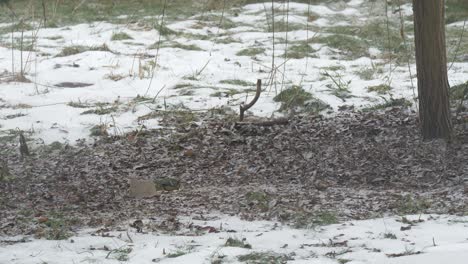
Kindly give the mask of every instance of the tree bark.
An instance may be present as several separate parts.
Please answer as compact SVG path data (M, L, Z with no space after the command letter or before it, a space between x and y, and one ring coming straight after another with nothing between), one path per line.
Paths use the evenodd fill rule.
M418 84L419 104L419 115L420 119L422 136L424 140L443 138L449 139L452 131L452 126L450 113L449 86L447 74L447 64L445 38L445 0L413 0L415 40L416 60Z

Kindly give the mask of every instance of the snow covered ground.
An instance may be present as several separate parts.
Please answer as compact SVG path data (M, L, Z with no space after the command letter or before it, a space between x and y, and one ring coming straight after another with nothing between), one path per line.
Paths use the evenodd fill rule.
M237 111L239 104L252 97L256 79L263 79L264 91L258 102L251 110L254 115L266 117L280 115L280 104L272 99L281 91L293 86L300 86L336 110L343 105L362 107L401 97L411 100L415 97L415 66L400 62L388 61L385 49L368 40L364 47L356 44L361 53L333 47L337 30L344 30L349 35L375 23L368 18L386 17L368 1L354 0L338 5L275 4L277 32L270 32L267 13L264 4L254 4L226 13L224 19L233 25L219 27L221 11L167 22L167 28L175 33L160 34L158 28L149 27L142 21L127 23L98 22L35 30L24 32L25 39L34 43L32 51L11 50L8 45L11 34L0 35L0 137L11 134L18 129L29 132L30 138L47 143L58 141L72 143L81 138L90 139L90 130L97 125L103 126L109 133L120 134L140 128L156 128L160 126L159 118L144 118L157 111L185 110L206 111L227 106ZM295 229L272 222L247 222L229 216L207 221L188 219L182 220L184 228L170 235L154 230L136 234L135 229L125 227L118 231L81 230L70 239L57 241L26 238L24 243L10 243L23 237L0 237L0 264L15 263L155 263L237 263L244 259L247 263L353 263L468 264L468 217L422 215L409 217L411 223L402 223L400 216L362 221L355 221L303 230ZM468 60L457 60L449 70L450 84L466 82ZM381 94L366 88L384 84L393 88ZM22 67L29 82L19 82L13 77ZM228 239L242 245L251 245L252 249L226 246ZM112 40L113 35L124 32L129 35L128 39ZM402 14L405 18L411 15L411 7L405 4ZM462 22L449 25L451 29L464 27ZM399 21L398 16L389 9L390 18ZM340 83L346 90L337 92L336 82ZM286 20L289 24L287 30L280 30ZM14 38L19 39L22 32L15 32ZM448 50L453 50L457 43L452 43ZM254 262L256 256L265 262ZM11 25L3 22L0 29ZM145 19L161 20L159 16ZM151 225L151 220L146 220L145 225ZM291 57L285 58L286 49ZM386 38L383 33L376 38ZM353 36L348 41L353 44Z
M251 110L255 115L268 117L279 114L280 104L272 99L280 92L294 85L301 87L329 105L335 110L341 105L368 106L383 102L383 98L407 98L410 102L416 94L406 63L386 60L386 51L371 39L385 38L384 32L376 31L380 35L374 36L362 43L353 35L377 23L369 18L381 19L385 16L375 5L361 0L353 0L346 3L310 6L298 3L276 4L275 35L271 31L271 15L263 4L251 4L237 10L227 10L223 19L226 26L220 26L221 12L214 12L166 22L168 28L159 33L160 28L150 27L143 21L126 21L123 15L121 24L100 22L55 28L42 28L24 32L25 41L33 44L32 51L23 51L23 66L19 49L12 52L9 46L10 33L1 35L0 55L0 134L7 135L18 129L29 132L31 137L49 143L55 141L74 143L78 139L90 137L90 129L97 125L106 128L109 133L120 134L141 128L157 128L160 124L158 118L145 118L156 110L186 109L195 110L209 110L227 106L237 111L238 105L252 97L256 79L264 80L264 91L259 101ZM452 84L458 84L465 81L468 70L468 62L458 61L451 68L449 77ZM12 81L13 63L16 74L22 67L30 83ZM383 84L389 85L393 90L380 93L366 88ZM126 33L131 38L111 40L115 33ZM356 54L343 43L356 44L361 53ZM411 15L411 6L404 5L402 14L405 18ZM400 20L392 8L389 13L393 22ZM83 87L66 87L75 82L85 83ZM334 38L343 35L341 29L348 35L346 39ZM19 41L22 32L15 32L14 37ZM146 20L161 21L160 15ZM411 74L415 76L415 65L411 64ZM341 83L343 90L337 90L336 82ZM462 23L455 23L449 27L462 27ZM291 57L285 59L286 49ZM9 27L5 22L0 27ZM456 42L448 48L454 49ZM273 57L275 68L272 72ZM289 13L283 12L289 7Z
M94 230L83 230L69 239L58 241L24 238L24 243L6 245L5 241L18 240L22 238L0 238L2 242L0 249L0 263L36 264L41 263L55 264L72 263L188 263L192 264L201 263L303 263L398 264L438 264L442 263L465 264L468 258L468 217L459 217L443 215L420 215L422 216L392 217L360 221L353 221L337 224L306 229L294 229L275 222L262 221L248 222L232 217L215 217L207 221L189 219L181 220L182 228L171 235L156 231L149 231L144 227L142 233L136 233L134 228L124 227L118 231ZM152 220L146 220L144 226L151 226Z

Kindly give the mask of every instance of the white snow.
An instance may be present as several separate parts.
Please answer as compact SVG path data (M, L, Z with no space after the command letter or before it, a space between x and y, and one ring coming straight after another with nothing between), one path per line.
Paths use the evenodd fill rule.
M0 241L24 239L28 242L9 245L3 244L0 248L0 263L22 264L45 263L51 264L74 263L118 263L119 250L131 249L131 253L123 254L129 258L122 263L187 263L196 264L208 263L221 256L224 263L240 263L238 256L256 252L271 252L291 256L287 263L345 263L340 261L355 264L401 264L405 263L418 264L438 264L442 263L465 264L468 257L468 217L460 217L445 215L421 215L406 217L410 220L422 220L405 231L400 231L400 227L408 225L401 222L402 217L390 217L359 221L349 221L344 223L306 229L294 229L276 222L264 221L247 222L234 217L216 217L212 220L207 221L183 219L182 223L203 227L212 227L221 232L195 234L187 229L171 235L158 232L136 233L134 229L125 227L117 231L105 232L107 237L99 235L97 230L83 230L71 238L63 241L54 241L24 237L0 237ZM252 249L224 246L228 238L242 240L251 245ZM168 254L183 252L182 256L169 259ZM148 225L153 220L146 220Z
M383 100L379 94L367 92L366 87L371 85L388 84L393 87L392 96L410 98L416 96L415 65L411 65L411 76L406 65L389 64L381 58L385 52L374 47L369 47L369 58L364 57L354 60L342 59L342 51L317 43L309 43L316 51L312 57L299 59L284 59L285 48L293 46L295 41L303 41L313 37L327 36L326 29L330 27L366 23L365 17L376 12L375 7L369 7L367 1L353 0L345 4L311 5L309 9L320 17L307 23L308 4L290 3L289 23L303 25L303 29L287 32L275 32L275 51L272 47L273 34L268 31L264 4L245 5L236 16L226 11L226 17L239 25L232 28L222 29L218 28L219 21L202 21L199 15L176 21L167 21L167 27L180 33L176 36L160 36L157 30L140 23L128 24L114 24L103 22L75 25L59 28L47 28L38 30L36 52L23 52L23 67L31 83L6 82L12 71L12 54L7 45L11 34L0 35L0 136L16 129L32 132L31 137L43 142L64 141L73 144L77 139L90 139L90 128L96 125L107 126L109 133L123 133L143 127L152 128L159 127L158 120L139 121L138 118L157 109L181 107L197 111L228 106L236 112L240 103L253 96L254 85L246 86L222 84L222 80L242 80L254 84L257 79L263 79L264 91L259 101L251 110L253 114L264 117L283 115L279 111L280 104L272 100L277 93L293 85L299 85L330 105L335 110L342 105L368 106ZM323 77L324 69L337 65L342 67L335 72L345 82L349 82L348 87L354 97L343 100L331 94L327 86L333 83L331 79ZM468 63L455 63L448 73L451 85L465 82L468 71ZM91 50L65 57L55 57L63 48L75 45L96 48L105 45L113 52ZM82 115L84 111L96 108L95 104L104 103L117 107L116 111L102 115L90 114ZM382 72L376 72L370 80L363 80L356 74L365 69L374 69L375 65L382 65ZM93 85L79 88L61 88L54 86L61 82L85 82ZM238 56L239 51L253 47L265 50L254 56ZM112 33L125 32L134 39L129 40L111 41ZM16 74L21 67L19 51L15 49L13 62ZM202 50L190 50L172 46L176 43L186 45L194 45ZM89 108L73 108L67 104L79 102L88 104ZM237 94L226 96L214 96L231 89L239 90ZM152 100L137 103L133 100L139 95ZM271 79L273 53L275 58L276 75ZM284 22L286 18L282 14L275 16L276 23ZM410 5L403 5L405 15L411 15ZM275 8L285 11L285 4L275 3ZM162 40L159 52L153 45ZM33 36L37 31L28 31L24 36ZM176 88L183 84L191 84L190 88ZM201 40L193 34L211 37ZM114 81L112 77L122 78Z
M224 15L240 25L229 29L219 29L216 22L199 25L199 15L186 20L169 22L168 27L182 34L178 36L160 36L157 30L138 24L113 24L104 22L74 25L60 28L45 28L38 31L36 52L23 52L24 64L20 65L20 51L14 50L14 61L8 44L11 34L0 35L0 136L17 129L33 132L32 137L47 143L58 141L73 143L78 139L89 138L90 128L99 124L108 127L109 133L119 134L143 127L159 128L158 119L137 120L156 109L184 107L193 110L205 110L227 106L237 110L240 103L253 96L252 87L222 84L222 80L242 80L254 84L257 79L262 79L265 85L263 94L252 110L253 114L265 117L277 115L280 104L273 101L273 97L280 91L292 85L299 85L336 109L342 105L366 106L382 100L379 95L367 92L366 87L386 83L393 86L392 97L414 98L415 65L410 65L411 75L406 65L386 64L380 57L384 51L369 46L369 56L351 60L340 59L339 51L317 43L309 44L316 50L315 57L285 60L283 56L285 48L293 45L282 40L303 41L314 36L325 36L328 27L365 23L366 16L377 11L366 6L368 1L353 0L338 8L328 6L291 3L289 22L304 25L302 30L275 33L275 50L272 49L273 34L266 31L267 25L264 4L253 4L244 6L238 16ZM210 221L183 219L184 223L221 228L220 233L208 233L196 236L189 232L171 235L158 232L136 233L132 228L109 232L111 237L96 236L96 230L80 230L72 239L57 241L27 238L28 242L9 245L0 243L0 264L75 263L118 263L118 250L132 249L126 263L193 263L209 263L217 257L223 256L223 263L239 263L237 256L254 252L273 252L292 256L288 263L339 263L346 260L351 264L442 264L468 264L468 217L421 215L408 218L425 220L406 231L399 231L403 224L398 216L362 221L353 221L307 230L293 229L278 223L264 221L248 222L232 217L222 216ZM332 82L320 73L333 66L340 66L336 72L347 82L354 97L344 101L328 92L326 85ZM464 82L468 73L468 63L454 63L449 72L450 84L458 84ZM79 108L71 107L68 103L79 103L87 105L108 103L107 107L116 107L117 111L106 115L86 114L82 112L98 107ZM56 57L64 47L78 45L95 48L106 44L112 52L91 50L65 57ZM376 73L371 80L361 80L356 73L367 68L372 68L377 64L384 64L382 73ZM5 82L11 75L13 62L16 73L23 67L31 83ZM254 248L248 249L223 246L228 238L244 239ZM78 88L61 88L54 86L61 82L84 82L92 85ZM238 51L252 47L265 49L255 56L237 56ZM111 36L117 32L125 32L134 39L111 42ZM171 46L174 42L185 45L195 45L202 50L189 50ZM240 93L228 97L212 95L236 88ZM277 73L269 87L273 53ZM403 16L411 16L412 10L410 4L402 6ZM308 9L319 16L316 20L308 22L306 16ZM167 254L182 251L186 255L168 259ZM17 240L21 237L0 237L0 241ZM136 96L145 96L149 101L135 102ZM274 7L279 10L285 10L285 4L276 3ZM153 46L160 38L162 42L159 52ZM211 36L209 40L196 39L194 35ZM275 22L284 22L285 16L275 16ZM449 27L462 27L464 22L455 22ZM182 84L189 84L191 89L179 88ZM28 31L24 36L33 36L36 31ZM346 246L332 246L346 240ZM395 235L396 239L385 238L385 234ZM392 254L407 254L400 257L388 257ZM235 41L229 43L219 42L230 38ZM123 78L116 81L110 80L111 76ZM1 23L0 27L8 27L11 23Z

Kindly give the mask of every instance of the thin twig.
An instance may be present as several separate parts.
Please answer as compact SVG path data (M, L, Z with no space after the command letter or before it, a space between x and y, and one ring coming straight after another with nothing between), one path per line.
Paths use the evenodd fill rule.
M154 61L154 68L152 69L150 81L148 85L147 89L144 95L145 96L147 95L151 87L154 78L156 67L157 69L157 62L159 55L161 43L162 33L161 33L163 28L165 16L167 5L167 0L164 0L163 11L162 9L162 14L159 27L159 36L158 40L157 47L156 55Z
M154 97L152 101L152 103L154 103L156 99L162 91L162 89L163 91L166 86L164 85L157 93Z
M126 234L130 242L130 243L134 243L134 242L130 235L128 231L127 230Z
M281 87L281 91L283 90L284 86L285 77L286 71L286 64L288 52L288 44L289 20L289 5L290 1L288 0L287 1L287 5L285 6L286 10L286 26L285 45L284 60L283 69L283 73Z
M392 66L392 61L391 52L392 54L391 47L390 28L390 23L388 15L388 3L389 2L385 1L385 12L386 24L387 42L388 48L387 46L387 51L389 55L388 57L388 61L389 71L387 79L389 87L391 84Z
M274 77L276 72L275 65L275 17L274 0L271 1L272 19L272 65L271 70L272 68L271 77L271 82L270 84L272 88L273 84L275 85L275 94L277 93L276 82L274 82Z
M223 3L222 13L221 16L218 26L217 32L214 39L213 44L209 52L210 57L211 55L213 50L217 39L219 36L221 27L224 20L225 14L226 4L226 0L224 0Z
M199 76L206 68L210 61L209 59L205 64L200 70L196 72L196 76Z
M74 15L75 13L87 0L83 0L76 6L75 7L72 11L71 15Z
M20 76L21 78L24 77L23 64L23 52L24 34L24 27L21 27L21 31L20 46ZM21 22L21 26L23 26L23 22Z
M405 32L404 27L404 20L402 12L401 1L402 0L398 0L399 9L400 25L400 34L403 40L404 45L405 49L405 51L407 54L409 50ZM411 56L407 56L407 64L408 70L410 77L411 86L413 95L413 100L414 102L418 113L419 111L419 106L417 102L416 89L416 88L413 81L413 76L411 68L410 57Z
M264 1L263 4L265 15L265 17L267 25L268 30L270 31L271 29L270 23L268 15L268 9Z
M465 88L463 90L460 100L459 104L456 111L456 118L457 120L460 113L462 110L463 104L467 97L468 93L468 82L465 83Z
M308 5L307 11L306 28L306 45L309 45L309 21L310 15L311 1L313 0L309 0ZM302 84L303 80L308 68L308 62L309 57L307 56L306 55L305 69L303 74L301 78L300 84ZM315 33L314 38L315 36L318 33Z
M448 71L450 71L455 62L457 58L458 54L461 44L462 40L464 36L465 28L467 20L467 18L465 18L464 23L462 29L462 33L461 31L459 42L458 40L457 48L456 48L454 56L450 66L449 65Z
M42 0L41 3L43 15L43 19L44 27L46 27L47 22L46 11L45 0Z

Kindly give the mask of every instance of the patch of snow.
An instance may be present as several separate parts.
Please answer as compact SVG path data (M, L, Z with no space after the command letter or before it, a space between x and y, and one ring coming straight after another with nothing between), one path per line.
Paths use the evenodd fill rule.
M454 22L447 25L447 26L452 27L463 27L467 28L468 27L467 23L468 24L467 22L463 21L457 21L459 22Z
M352 221L309 229L295 229L275 222L265 221L246 222L235 217L221 217L206 221L187 219L182 219L183 223L220 230L219 233L202 233L196 235L188 230L183 230L174 235L163 234L159 232L135 233L134 229L124 227L121 231L106 232L106 236L97 235L96 230L83 230L69 240L53 241L24 237L27 242L10 245L3 244L0 248L0 263L25 264L42 262L51 264L68 263L118 263L117 258L122 255L128 263L209 263L217 257L221 256L224 263L240 263L237 257L254 252L271 252L289 257L288 263L335 263L339 260L347 260L351 263L374 264L438 264L445 262L460 264L465 263L468 256L468 218L443 215L407 216L413 224L409 230L402 231L400 227L409 225L401 222L400 216L359 221ZM224 246L228 238L242 240L251 245L253 249ZM18 240L22 237L0 237L0 241ZM181 252L182 256L170 258L167 254ZM131 249L126 253L118 253L126 249ZM149 223L154 220L144 220Z
M352 0L347 3L349 6L356 7L361 6L364 2L364 0Z
M376 57L380 55L381 55L382 52L379 49L371 47L370 49L369 47L369 55L372 57Z
M321 27L326 27L330 25L330 23L328 19L324 18L320 18L312 22L313 25Z
M277 115L280 104L272 100L278 93L292 85L301 85L335 109L342 105L364 106L383 100L377 95L366 91L366 86L391 82L393 96L414 97L411 81L415 78L415 65L411 65L412 80L406 65L389 65L380 59L382 52L374 47L369 47L370 58L349 59L344 57L344 52L310 40L310 44L316 51L309 57L284 59L285 49L320 33L327 36L326 28L337 26L345 26L366 22L363 12L370 12L362 0L353 0L336 10L324 5L311 5L310 10L320 16L314 22L307 22L308 4L291 3L289 22L304 25L304 29L290 32L275 32L275 50L272 46L273 34L267 31L267 16L263 4L246 5L236 17L226 12L226 17L239 25L229 29L221 29L208 23L201 28L194 27L200 20L200 16L193 16L187 20L167 22L168 27L183 34L175 36L161 36L153 27L137 24L122 25L103 22L73 25L65 27L39 29L36 52L25 52L22 56L28 58L25 66L26 76L32 83L1 82L0 97L9 107L0 109L1 132L18 128L35 132L33 137L49 143L56 140L67 141L73 144L76 139L89 138L89 128L99 124L110 124L109 133L120 133L141 127L138 117L148 114L154 109L162 109L164 104L183 106L197 111L227 106L238 112L238 105L246 99L247 91L256 87L228 86L221 84L223 80L241 80L253 83L258 79L262 79L266 89L258 102L251 110L253 114L265 117ZM348 88L354 97L343 100L331 94L327 85L331 85L331 80L323 77L323 70L335 64L343 67L336 72L346 82L350 81ZM109 115L81 114L97 106L82 109L69 106L69 102L86 102L91 105L99 103L115 104L118 109ZM450 84L457 84L466 81L468 63L457 63L449 70ZM0 46L0 69L11 70L12 58L11 50ZM361 80L357 74L363 69L372 69L377 64L383 65L383 73L375 73L372 80ZM56 57L64 47L81 45L91 49L71 56ZM82 82L92 84L88 87L74 88L61 88L54 86L61 82ZM144 103L135 108L131 106L132 100L138 96L154 98L154 103ZM228 88L239 90L238 94L226 97L215 97L214 93ZM110 41L115 32L124 32L132 36L134 40ZM255 56L237 56L238 52L251 48L261 49ZM15 49L13 65L16 71L21 68L19 51ZM273 53L275 57L276 76L272 79L270 74ZM148 128L159 128L158 120L144 121ZM344 15L346 19L335 23L333 18L337 15ZM111 52L92 50L107 45ZM189 83L189 88L176 90L177 85ZM9 119L4 117L22 113L26 116ZM153 46L161 38L161 47L159 51ZM275 8L284 9L285 4L275 3ZM191 36L191 34L206 36L202 40ZM202 50L194 50L184 45L194 45ZM20 104L26 104L32 108L16 108ZM403 5L404 10L410 11L411 5ZM306 23L310 23L312 30L305 30ZM280 15L276 21L286 18ZM5 33L4 38L9 39L10 35ZM272 8L267 3L267 12ZM30 30L26 35L34 34ZM268 84L273 79L274 85Z

